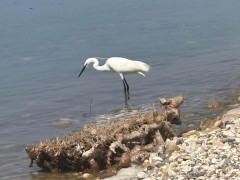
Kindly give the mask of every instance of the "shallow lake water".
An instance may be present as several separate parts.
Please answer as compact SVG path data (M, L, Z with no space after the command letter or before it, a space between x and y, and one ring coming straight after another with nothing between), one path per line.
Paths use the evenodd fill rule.
M183 92L185 100L181 108L182 125L175 128L182 130L197 125L202 118L214 118L226 108L226 104L234 104L234 97L240 94L238 90L240 75L239 69L240 65L240 1L236 0L228 1L221 0L171 1L126 1L97 0L89 1L85 0L79 1L49 0L34 1L27 0L3 1L0 7L0 127L0 179L26 179L57 178L53 175L40 172L39 167L28 168L29 160L24 150L25 146L38 142L45 139L64 135L72 130L81 128L85 123L89 122L89 112L91 103L91 123L105 123L111 121L111 116L118 117L124 104L123 86L118 74L95 71L90 65L78 80L77 77L87 57L109 57L118 56L146 62L151 66L151 70L143 77L139 75L133 75L125 76L130 87L131 97L130 103L133 109L158 107L159 97L171 97ZM220 108L214 109L209 109L205 106L212 101L220 102ZM68 127L59 123L61 119L69 122ZM104 64L105 60L100 60L100 64Z

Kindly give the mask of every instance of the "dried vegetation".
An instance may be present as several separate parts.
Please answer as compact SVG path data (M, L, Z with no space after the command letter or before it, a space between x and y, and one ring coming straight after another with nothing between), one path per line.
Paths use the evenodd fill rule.
M97 171L109 168L115 168L117 169L130 166L131 163L141 163L144 159L148 157L150 152L158 151L166 138L170 138L176 136L170 124L181 124L179 108L183 101L183 94L172 98L160 98L160 104L164 105L164 109L160 109L144 113L137 113L132 116L114 123L101 125L94 125L90 124L86 125L79 131L74 131L63 137L58 137L54 139L42 141L43 142L26 147L26 151L30 159L30 167L35 163L45 170L53 172L79 171L83 172L92 171Z

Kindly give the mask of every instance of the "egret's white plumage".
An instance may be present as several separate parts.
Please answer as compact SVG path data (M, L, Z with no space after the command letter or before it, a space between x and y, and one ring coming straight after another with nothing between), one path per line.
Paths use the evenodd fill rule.
M84 66L81 71L78 77L80 77L85 68L91 63L93 63L93 67L97 70L100 71L104 71L115 72L119 74L123 82L124 87L125 99L125 103L127 99L130 99L129 88L129 87L124 76L124 75L132 73L137 73L141 75L146 76L142 73L149 71L150 67L149 65L145 63L140 61L130 60L126 58L118 57L112 57L108 59L104 65L100 66L99 67L99 62L97 58L89 58L85 61Z

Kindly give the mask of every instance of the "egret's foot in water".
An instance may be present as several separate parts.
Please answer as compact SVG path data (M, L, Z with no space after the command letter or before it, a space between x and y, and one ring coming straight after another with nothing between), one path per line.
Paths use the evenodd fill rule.
M128 103L128 98L129 98L127 94L125 94L125 102L124 109L127 110L129 108Z

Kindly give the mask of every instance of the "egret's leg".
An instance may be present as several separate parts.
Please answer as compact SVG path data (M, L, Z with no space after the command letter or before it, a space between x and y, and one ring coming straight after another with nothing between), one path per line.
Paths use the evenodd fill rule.
M126 97L127 91L126 86L124 80L121 82L123 82L124 88L124 93Z
M126 85L127 89L127 93L128 101L130 99L129 86L125 78L124 77L124 81Z
M127 92L129 88L127 84L123 74L121 73L119 73L120 76L122 80L124 87L125 101L125 108L128 108L128 93Z
M128 98L126 86L124 79L122 82L123 82L124 87L125 101L125 108L129 107L128 106Z

